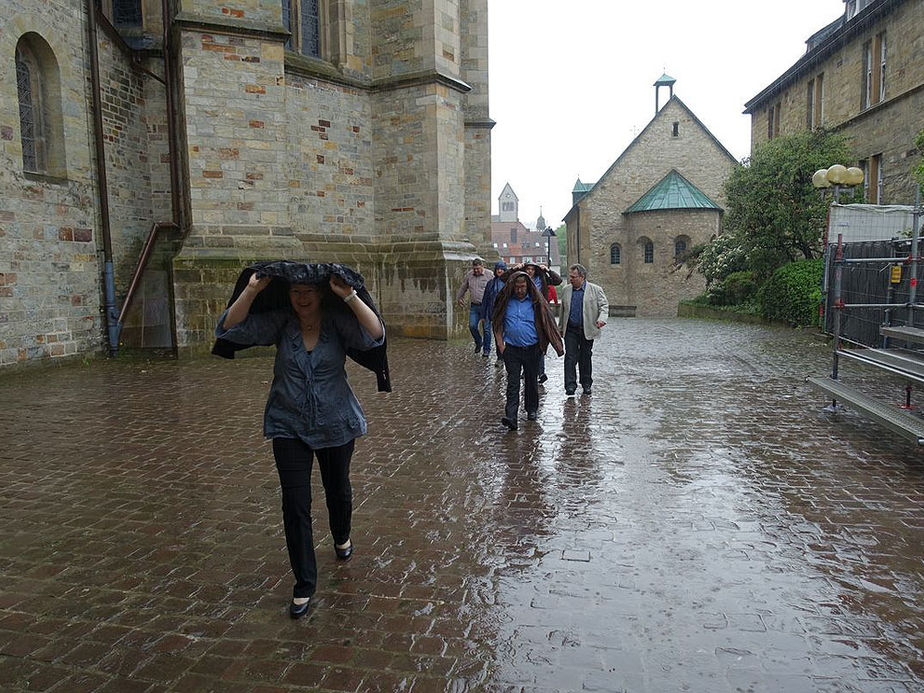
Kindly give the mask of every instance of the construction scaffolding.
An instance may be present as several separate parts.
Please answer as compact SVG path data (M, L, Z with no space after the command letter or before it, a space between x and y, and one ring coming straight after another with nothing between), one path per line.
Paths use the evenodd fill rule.
M919 195L914 206L831 205L827 230L823 287L823 327L833 337L831 376L808 378L809 383L833 397L828 411L838 412L843 401L893 431L924 446L924 419L915 410L912 400L913 385L924 383L924 303L918 295L918 287L924 276L920 238L923 211ZM840 381L841 358L861 363L900 378L905 383L901 404L893 405Z

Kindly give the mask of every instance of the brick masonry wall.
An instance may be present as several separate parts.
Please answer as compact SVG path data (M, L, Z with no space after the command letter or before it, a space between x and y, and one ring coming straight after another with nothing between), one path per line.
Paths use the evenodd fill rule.
M185 98L193 222L192 233L174 264L178 341L185 348L198 348L210 341L214 323L240 267L254 260L281 257L305 260L347 262L364 274L388 319L390 333L444 338L463 325L453 311L451 296L473 253L465 241L467 204L466 141L462 94L434 81L381 85L373 90L337 84L313 76L301 66L286 69L271 39L188 31L183 36ZM376 34L402 26L398 40L419 41L420 14L398 18L385 2L367 16L358 5L351 8L358 26L370 17ZM471 190L484 192L474 208L489 229L489 150L485 152L486 137L472 137L473 147L481 157ZM273 217L256 217L256 213L284 209L287 225L271 226ZM252 128L255 109L268 114L255 134L246 132L238 120ZM238 162L249 162L242 178Z
M433 68L433 44L432 11L428 13L425 9L425 0L378 0L370 5L370 17L373 29L372 60L372 78L376 80L413 73ZM426 22L429 13L432 27L428 30Z
M89 99L82 41L85 22L83 3L62 0L43 3L39 12L31 1L6 1L0 21L0 209L0 367L44 358L68 356L100 348L99 277L95 231L97 216L86 105ZM37 33L50 46L57 64L59 109L52 115L62 123L64 146L61 177L55 179L23 173L23 167L14 56L18 39L27 32Z
M781 103L780 133L784 135L807 130L807 83L821 72L824 76L823 125L840 130L850 138L857 161L876 154L883 154L884 202L888 204L913 204L914 185L909 172L914 162L914 137L921 128L922 86L924 82L924 0L911 0L900 5L897 10L852 38L810 72L793 82L781 94L754 111L751 120L751 150L768 140L768 110L771 105ZM864 44L883 30L886 35L887 52L885 101L862 112Z
M158 162L151 162L147 130L146 83L150 79L135 72L102 32L99 41L100 76L104 142L107 162L107 181L110 187L109 206L115 276L126 286L133 271L153 218L151 163L164 166ZM159 106L164 109L164 102L160 99Z
M43 5L40 13L32 3L18 3L0 18L0 90L0 157L0 249L0 366L97 351L104 348L102 309L102 257L95 155L89 105L91 101L84 4L78 0L61 0ZM163 86L131 69L125 57L101 31L98 46L117 302L125 293L142 243L155 217L169 219L171 211ZM52 115L63 122L63 175L58 179L23 173L13 52L18 38L27 32L35 32L45 39L58 62L60 111ZM155 58L148 67L156 70L159 63ZM58 27L71 27L65 34Z
M288 204L289 188L287 174L288 145L283 48L279 41L186 30L181 37L183 72L183 105L185 109L191 225L186 247L227 248L260 245L269 248L292 246Z
M488 9L487 0L461 0L460 5L460 21L463 31L461 73L462 80L472 87L472 91L463 96L463 111L466 124L465 141L465 236L479 249L479 253L486 259L495 259L495 254L491 245L491 171L490 162L492 121L489 116L488 89Z
M736 163L709 135L690 113L674 99L669 101L589 194L580 200L581 261L588 269L594 282L600 283L612 305L637 306L637 315L676 315L677 301L701 293L702 282L697 274L686 280L686 272L678 273L667 280L673 261L675 237L681 235L689 235L694 244L707 241L719 229L715 212L705 222L701 211L639 214L624 216L623 212L674 168L721 207L725 205L723 184ZM636 246L638 235L648 235L655 244L655 261L653 265L631 262L640 251ZM621 244L624 267L614 267L610 263L610 248L613 242ZM573 215L569 220L569 262L576 256L576 241L573 237L575 221ZM672 137L673 122L678 122L678 137Z
M288 194L289 216L296 237L317 234L328 237L376 236L374 221L374 189L372 108L368 94L357 89L330 84L312 78L290 73L287 77L288 153Z
M270 25L277 27L281 26L282 20L281 2L274 0L176 0L178 13L190 14L224 22Z
M434 239L438 233L438 177L435 170L437 150L436 125L427 119L427 100L435 116L435 98L432 86L422 85L376 93L372 96L373 132L389 132L389 137L375 137L373 145L375 176L375 226L391 237L404 241L426 236Z

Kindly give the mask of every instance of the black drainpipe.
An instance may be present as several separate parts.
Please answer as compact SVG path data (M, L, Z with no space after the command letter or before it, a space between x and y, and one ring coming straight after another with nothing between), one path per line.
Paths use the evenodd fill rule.
M96 0L86 0L87 7L94 137L97 161L98 189L104 257L104 284L105 310L110 356L116 355L124 319L152 250L158 233L163 229L180 227L179 163L177 153L177 117L175 107L173 59L169 47L170 25L169 0L162 0L164 72L170 166L171 196L171 222L154 222L144 247L121 309L117 309L116 302L107 173L105 157L97 36L98 9Z
M170 42L172 20L170 16L169 0L162 0L162 13L163 33L162 44L166 98L171 189L172 221L179 229L181 221L180 195L179 184L180 177L179 170L179 159L177 149L177 114L175 104L175 90L176 82L174 72L174 62Z
M118 318L116 309L114 277L107 174L103 136L102 108L100 90L99 60L97 42L97 8L95 0L86 0L90 57L90 67L94 137L97 162L98 191L104 258L104 293L105 309L104 314L107 326L110 356L114 354L118 346L119 333Z

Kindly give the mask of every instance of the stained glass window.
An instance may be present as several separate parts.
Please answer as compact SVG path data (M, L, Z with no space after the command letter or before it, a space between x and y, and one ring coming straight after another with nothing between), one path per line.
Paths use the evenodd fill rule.
M319 22L319 5L318 0L301 0L300 23L300 36L301 50L302 54L316 57L320 57Z
M21 137L24 170L35 172L44 172L46 168L44 140L44 123L40 75L37 61L29 48L20 41L15 54Z
M291 4L291 0L282 0L281 4L282 16L282 22L285 29L292 33L293 29L291 19L292 11ZM291 33L285 44L285 49L292 49L292 44L293 38Z
M113 0L112 5L112 22L114 26L122 28L133 27L141 27L143 23L141 0Z
M653 263L653 244L651 241L647 241L644 246L644 263L649 264Z

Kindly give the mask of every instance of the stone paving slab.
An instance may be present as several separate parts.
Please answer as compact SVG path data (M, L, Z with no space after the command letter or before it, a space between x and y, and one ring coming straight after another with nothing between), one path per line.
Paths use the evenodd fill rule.
M595 347L595 383L592 397L564 397L560 359L550 358L539 418L509 433L500 424L504 375L463 344L397 340L389 349L395 392L380 395L370 374L351 367L351 379L370 420L370 434L359 442L353 465L356 557L346 565L335 562L323 512L316 520L320 582L309 616L295 623L286 614L290 584L271 449L259 433L272 362L265 358L171 362L110 361L0 377L0 689L20 691L710 691L918 691L924 687L924 567L924 454L848 411L832 423L803 378L828 371L830 351L808 333L700 320L615 320Z

